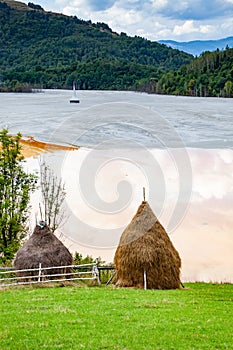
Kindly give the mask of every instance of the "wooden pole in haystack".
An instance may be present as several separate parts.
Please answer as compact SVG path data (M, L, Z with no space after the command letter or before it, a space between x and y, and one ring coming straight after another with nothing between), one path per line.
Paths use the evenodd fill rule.
M144 290L147 290L147 277L146 270L144 270Z

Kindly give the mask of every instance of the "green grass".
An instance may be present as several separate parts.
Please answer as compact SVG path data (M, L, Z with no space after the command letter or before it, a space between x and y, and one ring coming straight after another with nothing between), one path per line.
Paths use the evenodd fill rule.
M118 289L111 287L17 288L0 291L0 349L21 349L86 349L94 350L101 349L151 349L155 350L182 349L233 349L232 327L233 323L233 285L227 284L201 284L186 284L186 290L158 291L154 290Z

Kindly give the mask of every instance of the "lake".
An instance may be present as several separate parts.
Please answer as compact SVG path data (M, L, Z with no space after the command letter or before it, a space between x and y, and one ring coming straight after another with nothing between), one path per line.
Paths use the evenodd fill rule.
M41 93L23 94L0 94L0 117L1 127L7 127L11 133L21 132L25 136L32 136L36 139L52 143L81 146L78 151L62 151L44 154L43 157L65 182L67 195L66 200L67 221L59 234L70 250L101 257L111 262L121 234L135 213L143 198L143 186L146 191L146 197L154 212L169 234L182 259L182 281L233 281L233 180L233 104L231 99L211 98L199 98L151 95L131 92L97 91L78 91L79 104L70 104L71 91L47 90ZM37 192L33 197L33 212L31 216L31 226L35 225L35 214L38 218L38 203L41 197ZM38 169L38 158L27 158L26 167L31 170Z

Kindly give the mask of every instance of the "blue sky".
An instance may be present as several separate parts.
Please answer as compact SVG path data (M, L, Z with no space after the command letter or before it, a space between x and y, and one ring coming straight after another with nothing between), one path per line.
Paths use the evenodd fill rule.
M124 32L131 36L138 35L152 40L171 39L179 41L217 39L229 36L233 36L233 0L36 0L31 2L39 4L46 10L62 13L69 15L75 15L79 18L96 22L105 22L114 30L118 32ZM20 0L26 3L28 1Z

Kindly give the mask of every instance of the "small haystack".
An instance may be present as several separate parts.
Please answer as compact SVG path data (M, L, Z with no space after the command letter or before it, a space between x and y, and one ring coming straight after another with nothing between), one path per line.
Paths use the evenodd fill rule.
M157 219L147 202L143 201L131 222L124 231L121 237L120 242L115 254L114 261L116 269L116 275L115 282L117 286L126 287L134 287L143 288L144 284L144 271L146 272L147 288L152 289L175 289L180 287L180 274L181 260L168 235L163 227Z
M38 268L41 262L41 267L66 266L72 264L72 256L69 251L57 237L50 231L49 227L45 224L39 223L41 224L36 226L33 233L29 239L18 251L14 262L14 266L17 270ZM54 274L69 273L71 268L64 269L50 269L43 273L51 275ZM29 273L27 272L22 272L17 275L19 276L31 276L38 275L38 271Z

